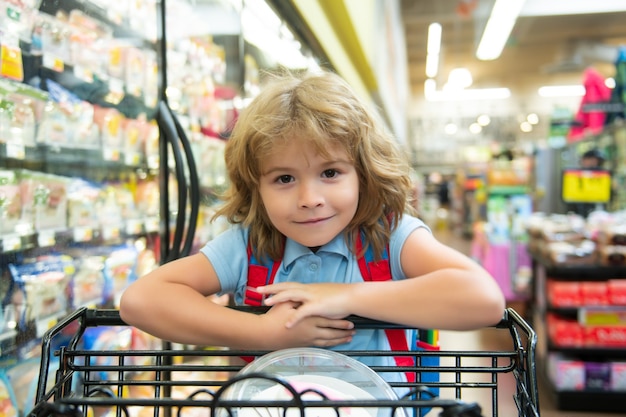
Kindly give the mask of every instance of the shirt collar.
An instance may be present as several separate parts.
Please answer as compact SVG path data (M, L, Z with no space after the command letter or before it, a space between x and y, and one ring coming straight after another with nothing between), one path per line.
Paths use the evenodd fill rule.
M309 248L298 243L291 239L287 239L283 259L283 263L285 267L289 266L300 257L313 254L313 253ZM350 255L350 251L345 242L344 235L341 233L319 249L318 252L334 253L341 255L345 258L348 259Z

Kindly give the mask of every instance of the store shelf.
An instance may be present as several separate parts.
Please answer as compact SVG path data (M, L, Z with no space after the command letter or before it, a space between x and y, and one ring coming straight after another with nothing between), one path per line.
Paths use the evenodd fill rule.
M586 309L593 311L615 311L619 313L626 309L626 306L606 305L601 306L589 305L558 307L550 304L546 286L548 281L585 282L601 282L615 279L626 278L626 266L610 266L594 264L556 264L533 253L534 289L535 303L535 321L541 321L541 325L536 327L540 339L545 340L542 344L541 362L537 365L549 388L548 391L556 408L565 411L576 411L621 413L626 411L626 404L623 400L626 392L595 389L571 390L559 390L548 376L549 362L555 359L553 354L575 361L580 361L586 364L594 363L621 362L626 361L626 347L622 346L620 339L612 339L609 346L599 346L593 343L595 337L590 332L593 328L587 327L581 313ZM549 315L558 316L563 322L576 321L584 335L578 335L582 338L580 346L561 346L550 338L552 321L547 319ZM578 340L572 333L572 340ZM621 337L623 331L616 334ZM553 329L557 332L567 331ZM600 327L593 331L600 331Z
M575 411L604 412L619 413L626 412L626 403L624 400L626 392L586 391L557 391L553 389L551 394L553 402L558 409L565 411Z
M593 263L587 264L556 264L545 259L535 254L531 254L535 262L544 268L547 276L554 279L563 280L572 280L577 281L581 280L592 281L603 281L609 279L621 277L626 278L626 265L620 265L612 266Z

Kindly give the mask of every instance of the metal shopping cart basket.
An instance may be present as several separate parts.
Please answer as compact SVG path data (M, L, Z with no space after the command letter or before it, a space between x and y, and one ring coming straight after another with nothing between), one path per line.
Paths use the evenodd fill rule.
M294 389L280 377L255 373L244 375L238 372L247 364L241 358L259 357L269 352L203 348L112 350L85 349L81 341L88 330L97 327L127 327L116 310L88 309L82 308L69 315L46 333L42 341L42 357L35 406L25 417L142 417L146 416L161 417L316 417L323 416L352 417L360 415L349 411L358 409L377 410L373 417L411 417L423 415L424 410L430 410L427 415L444 417L503 416L539 417L539 412L535 362L536 333L513 309L507 309L501 322L486 330L504 337L509 347L495 351L426 351L396 352L380 351L340 352L346 355L360 358L367 357L404 355L413 358L412 366L371 367L378 375L387 372L409 372L415 374L415 382L389 383L394 390L402 390L404 394L394 399L333 399L322 395L313 399ZM271 401L250 399L240 400L223 395L227 389L247 378L263 378L285 385L285 389L293 393L292 399ZM357 328L381 329L402 327L352 316ZM439 378L426 386L420 382L421 373L437 372ZM435 367L426 365L428 356L438 356L439 364ZM64 344L55 344L55 339L69 331L70 336Z

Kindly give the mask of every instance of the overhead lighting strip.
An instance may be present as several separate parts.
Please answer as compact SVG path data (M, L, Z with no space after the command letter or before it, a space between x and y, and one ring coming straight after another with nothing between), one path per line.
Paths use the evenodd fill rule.
M435 22L430 24L428 30L427 50L426 65L426 73L427 77L434 78L438 72L440 49L441 49L442 29L441 24Z
M524 4L525 0L496 0L477 49L476 57L481 60L493 60L498 58L501 54Z

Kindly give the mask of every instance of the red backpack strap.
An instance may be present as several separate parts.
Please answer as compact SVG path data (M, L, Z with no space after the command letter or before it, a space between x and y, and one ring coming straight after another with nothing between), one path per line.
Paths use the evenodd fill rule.
M263 301L263 296L256 291L256 287L272 284L276 274L282 260L270 261L270 266L265 266L259 263L254 256L250 242L248 242L247 248L248 264L247 285L244 294L244 304L252 306L261 306Z
M363 246L363 236L359 232L356 241L356 253L362 255L358 257L358 263L361 274L364 281L387 281L392 279L391 271L389 261L389 249L388 244L383 253L383 259L377 261L373 259L373 254L370 246L366 252L361 254ZM387 337L390 347L394 351L409 351L409 347L404 329L385 329L385 333ZM413 358L406 356L398 356L394 358L397 366L404 367L410 367L414 366ZM415 374L411 372L406 372L407 382L415 382Z

